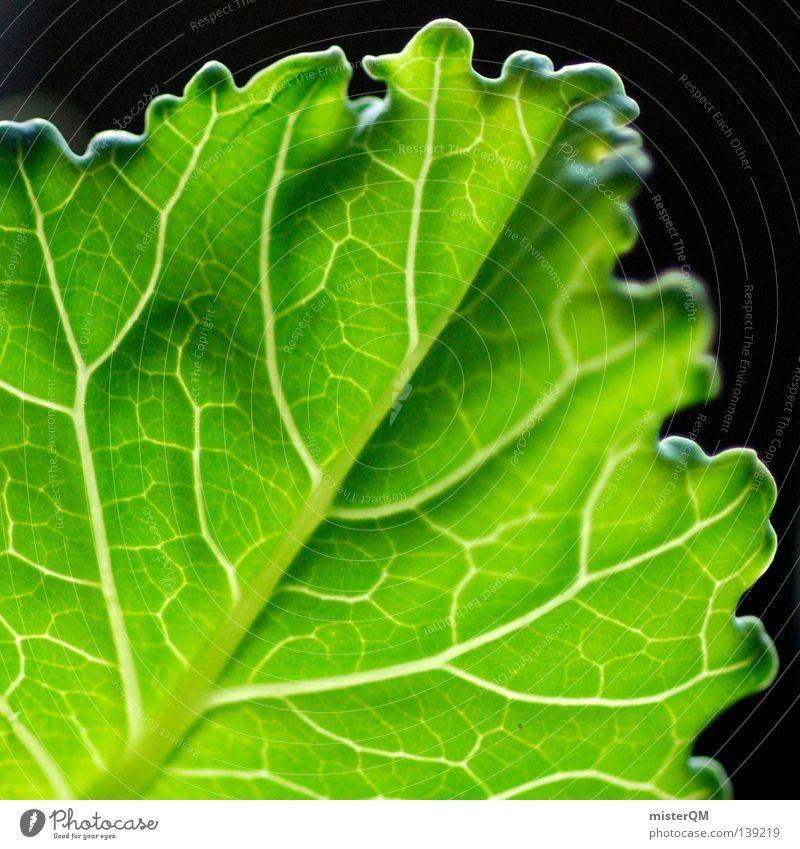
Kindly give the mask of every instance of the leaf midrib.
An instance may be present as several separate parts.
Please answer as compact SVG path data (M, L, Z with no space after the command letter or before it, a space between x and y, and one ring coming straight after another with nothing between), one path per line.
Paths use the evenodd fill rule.
M338 486L344 481L354 462L391 407L398 381L406 382L416 370L461 304L485 260L477 261L469 285L446 305L397 369L394 377L355 434L349 450L340 452L333 466L320 480L271 555L270 562L207 644L174 692L167 693L166 703L158 718L148 725L156 729L147 738L127 743L114 772L100 778L88 792L92 798L130 797L135 788L143 792L151 782L156 772L175 750L170 740L182 740L191 728L205 713L209 696L217 687L217 680L271 597L275 587L317 527L326 519ZM537 157L533 158L528 176L507 216L511 215L535 178L554 141L579 103L567 107ZM532 150L523 117L519 115L520 130ZM495 243L503 237L501 227L486 255L491 254ZM436 115L429 112L429 120L435 121ZM291 133L283 141L291 143ZM425 183L421 182L420 200ZM514 95L519 100L521 89Z
M396 380L405 380L416 370L470 289L457 293L422 337L409 322L409 354L355 434L349 450L340 452L329 472L319 478L294 522L273 552L268 565L253 583L251 591L236 604L226 622L209 641L174 692L167 694L166 702L158 718L146 715L142 706L137 675L109 557L104 570L102 552L108 548L105 524L85 416L85 399L92 374L110 358L151 299L161 274L169 214L180 196L216 123L216 107L212 105L212 115L175 192L161 212L159 234L153 271L135 309L103 353L87 365L69 336L74 336L52 267L47 269L68 343L79 370L73 407L55 405L8 386L9 391L21 398L67 413L75 424L86 481L87 496L104 597L109 608L122 681L128 725L132 732L113 774L103 775L89 790L94 797L130 796L132 792L143 791L174 748L170 740L181 739L202 714L204 700L215 687L217 679L284 574L317 526L324 520L338 485L344 480L354 461L391 406ZM528 178L520 190L510 215L533 181L557 134L578 104L566 107L552 134L532 162ZM420 208L429 171L424 162L416 182L415 200ZM412 247L416 240L419 222L412 209L409 256L415 256ZM436 121L435 104L429 108L429 135ZM47 255L47 240L42 226L36 231ZM530 147L527 130L520 115L520 129ZM469 280L473 281L484 260L479 260ZM291 129L283 139L287 145L291 142ZM407 271L407 284L416 277Z

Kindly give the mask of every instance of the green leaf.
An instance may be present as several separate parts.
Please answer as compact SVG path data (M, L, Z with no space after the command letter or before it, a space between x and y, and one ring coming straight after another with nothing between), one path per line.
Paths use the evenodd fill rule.
M366 60L366 69L389 86L387 98L347 98L350 67L338 49L283 59L237 89L224 67L206 65L180 98L160 97L149 107L144 137L104 133L78 158L48 123L2 124L0 236L7 262L0 298L0 463L3 551L0 579L0 792L6 797L79 796L231 797L709 796L724 790L719 767L690 758L695 735L726 705L767 685L776 661L759 622L733 617L737 601L772 558L774 483L752 453L740 449L709 458L690 440L658 440L659 423L675 409L706 399L714 386L709 310L696 283L670 274L646 286L619 283L611 271L636 234L628 203L647 164L627 123L637 114L614 72L594 64L554 70L544 57L516 52L496 80L480 77L471 67L471 39L459 25L441 20L423 29L400 54Z

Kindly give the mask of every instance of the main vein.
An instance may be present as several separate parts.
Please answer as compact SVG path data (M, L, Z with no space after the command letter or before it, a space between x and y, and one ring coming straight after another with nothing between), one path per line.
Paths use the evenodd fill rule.
M26 176L26 184L37 218L37 235L42 245L53 295L70 349L79 368L74 408L64 408L75 424L85 477L90 516L97 550L102 588L109 610L112 632L119 661L130 733L129 748L121 757L104 795L146 785L153 770L170 751L168 730L183 735L207 705L208 685L214 682L290 563L326 512L337 482L343 480L350 466L349 456L360 451L390 405L394 387L389 386L353 435L351 452L343 452L324 476L300 435L281 385L277 362L270 277L269 237L277 197L283 178L298 111L289 116L265 199L259 250L260 287L266 335L266 362L269 379L284 427L312 479L311 493L266 565L252 592L240 599L225 622L196 659L182 683L171 696L158 723L161 735L147 735L138 678L113 575L103 512L86 419L85 402L91 375L113 354L150 302L158 283L163 261L167 218L196 167L199 155L212 132L214 121L210 120L172 197L160 212L155 267L137 305L105 351L88 366L82 359L58 285L45 234L43 216ZM397 371L406 375L416 369L464 295L460 291L420 338L417 311L417 252L425 186L434 160L433 146L441 64L437 60L432 95L428 110L425 156L415 184L405 272L409 338L407 355ZM536 175L544 153L534 159L527 183Z

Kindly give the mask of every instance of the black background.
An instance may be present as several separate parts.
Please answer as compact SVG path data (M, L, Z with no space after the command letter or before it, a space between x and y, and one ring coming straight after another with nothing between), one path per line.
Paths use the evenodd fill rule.
M548 54L557 65L588 60L602 61L617 69L643 112L638 124L656 166L637 204L642 238L639 248L623 261L622 273L641 279L675 263L674 247L650 197L659 193L681 235L692 271L707 282L718 309L718 354L724 383L719 397L708 406L698 441L710 453L734 445L753 446L768 463L782 490L773 520L781 542L774 566L742 602L740 611L760 615L776 642L781 658L780 678L766 694L746 700L718 719L699 739L696 753L717 757L732 776L738 798L797 798L797 778L789 779L798 756L798 588L794 521L800 496L800 473L796 464L800 432L800 399L783 434L778 433L788 387L800 357L797 309L799 228L793 193L798 181L798 129L789 100L800 91L800 71L794 60L800 46L800 17L785 0L712 0L626 3L618 1L556 2L370 0L339 5L268 0L232 0L232 9L211 26L193 27L192 23L227 2L135 0L101 3L96 0L0 0L0 118L52 117L80 152L93 132L122 125L139 132L144 122L136 104L157 84L159 93L177 93L205 60L213 58L228 64L240 84L266 64L286 54L341 44L350 59L399 50L415 29L437 16L452 16L470 27L476 40L476 69L493 77L506 55L521 47ZM753 284L754 336L751 358L727 433L719 430L732 396L744 334L744 286ZM686 434L697 416L692 411L677 416L664 430ZM684 74L715 107L707 112L680 81ZM352 93L376 92L376 84L356 70ZM736 138L751 168L745 169L732 144ZM732 128L728 137L713 116Z

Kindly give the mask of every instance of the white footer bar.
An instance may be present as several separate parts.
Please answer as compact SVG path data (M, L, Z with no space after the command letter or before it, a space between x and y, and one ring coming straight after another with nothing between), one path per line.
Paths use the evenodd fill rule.
M274 847L280 849L471 849L551 849L555 847L603 849L641 849L645 847L799 847L800 843L797 802L753 801L703 802L520 801L514 802L399 802L393 801L347 802L127 801L73 802L1 801L0 806L0 847L79 844L148 847L225 847Z

